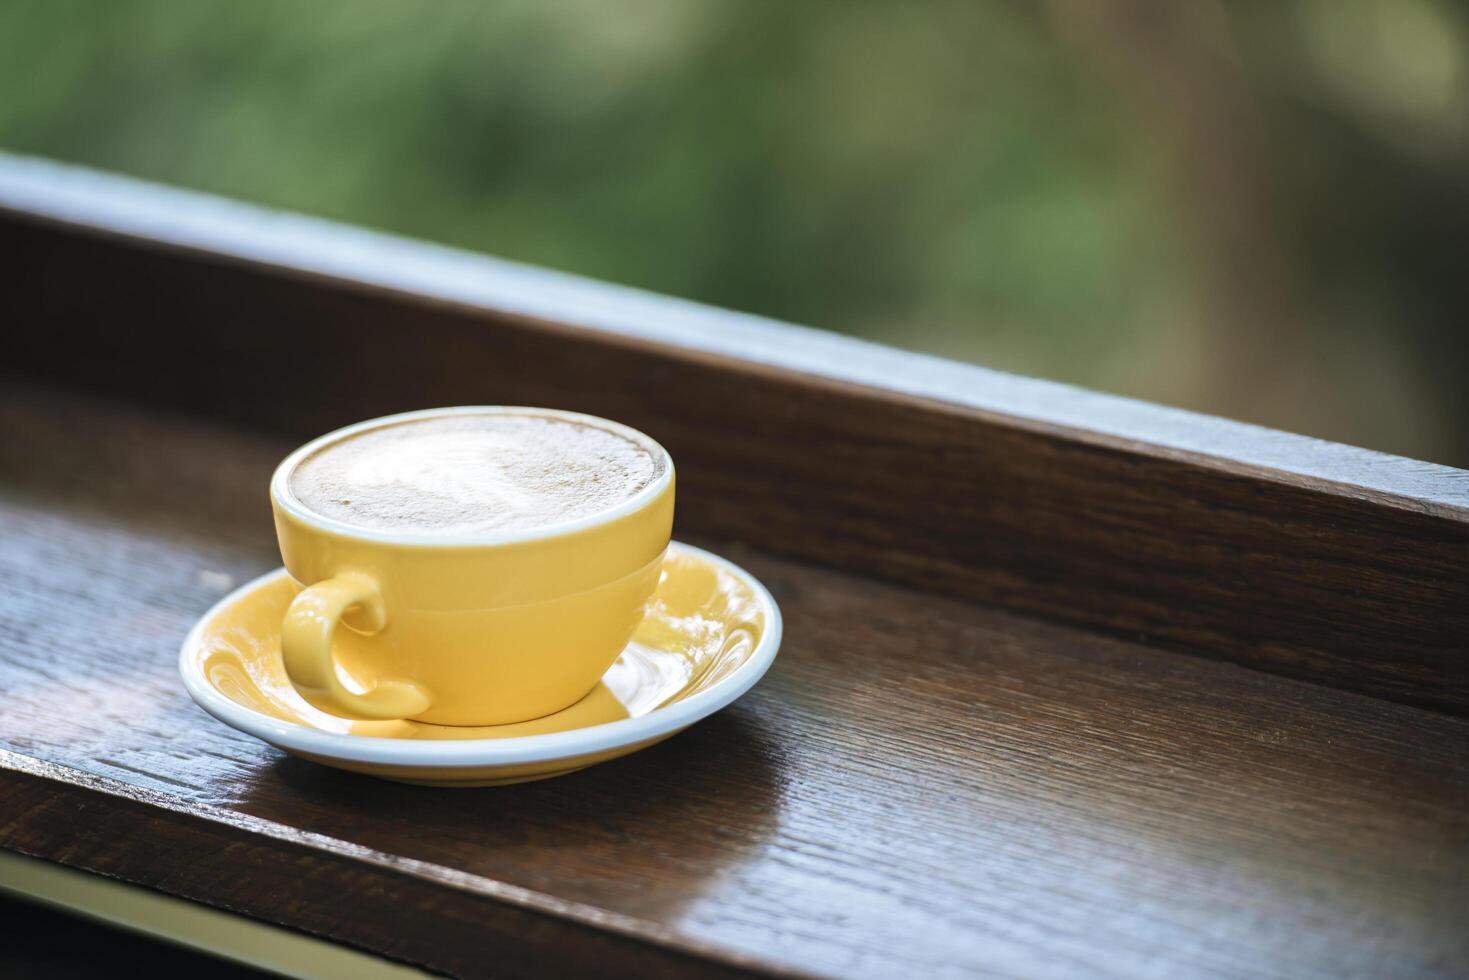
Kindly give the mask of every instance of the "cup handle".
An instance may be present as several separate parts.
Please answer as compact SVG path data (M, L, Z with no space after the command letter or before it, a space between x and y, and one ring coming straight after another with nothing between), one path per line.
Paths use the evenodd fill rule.
M338 679L332 651L332 637L343 615L355 606L361 609L367 628L375 633L386 625L385 608L378 585L370 575L348 571L303 589L293 600L282 622L281 646L285 669L290 681L308 702L330 713L354 719L393 720L414 717L426 711L432 701L425 690L415 682L401 678L383 678L363 694L350 691Z

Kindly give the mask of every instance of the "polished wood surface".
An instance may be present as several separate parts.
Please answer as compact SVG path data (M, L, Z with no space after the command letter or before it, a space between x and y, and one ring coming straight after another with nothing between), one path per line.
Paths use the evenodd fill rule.
M550 404L615 417L652 433L671 449L680 467L680 525L688 533L752 542L775 554L1312 681L1463 714L1469 710L1469 473L958 365L428 246L97 175L0 159L0 251L13 282L5 297L10 321L29 325L0 335L0 362L18 371L299 438L388 411L452 403Z
M730 709L649 751L557 780L486 790L430 790L378 782L290 759L213 721L189 702L174 671L176 649L193 620L232 585L276 565L265 481L287 440L12 380L0 395L0 845L276 922L427 967L467 975L671 975L788 971L837 976L1459 976L1469 967L1469 719L1330 689L773 556L742 539L694 536L746 565L770 586L786 615L786 645L766 681Z

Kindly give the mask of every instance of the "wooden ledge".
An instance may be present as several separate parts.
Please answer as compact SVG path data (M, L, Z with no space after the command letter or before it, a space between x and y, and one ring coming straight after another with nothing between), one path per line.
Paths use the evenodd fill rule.
M453 403L552 404L622 419L657 436L680 462L680 526L694 532L751 541L772 552L1306 679L1462 714L1469 709L1469 473L971 367L433 246L44 162L0 156L0 243L18 286L7 299L20 328L0 337L0 356L14 371L300 437L390 411Z
M0 847L214 906L424 968L468 976L904 975L1462 975L1469 960L1461 911L1469 901L1469 513L1465 473L987 372L435 248L34 161L0 158L0 254L10 272L0 350ZM297 761L214 722L186 698L173 663L192 622L230 587L278 565L265 487L272 467L300 438L372 414L449 403L552 404L622 419L657 436L679 460L678 535L731 556L770 586L785 613L785 647L766 680L731 708L647 751L556 780L480 791L398 786Z
M1468 960L1458 911L1469 901L1469 720L1221 664L763 554L735 541L700 539L758 574L783 605L787 641L770 675L733 707L651 750L556 780L478 791L398 786L290 759L213 721L189 701L175 673L175 651L194 619L228 589L278 564L264 486L287 441L28 384L0 390L0 691L0 846L224 908L421 966L462 975L638 976L792 972L842 976L1254 972L1427 976Z
M248 264L288 277L463 311L493 320L513 319L548 329L708 357L721 367L765 367L814 379L860 386L873 394L906 395L925 403L991 415L1006 423L1140 453L1155 454L1304 486L1334 485L1369 499L1460 519L1469 518L1469 472L1034 378L1019 376L509 261L78 167L0 152L0 212L15 220L40 222L200 257Z

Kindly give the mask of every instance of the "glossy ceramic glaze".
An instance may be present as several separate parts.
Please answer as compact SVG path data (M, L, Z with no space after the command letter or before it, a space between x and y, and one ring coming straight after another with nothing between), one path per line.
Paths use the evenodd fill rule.
M542 716L569 706L588 693L626 646L657 583L661 559L670 539L674 505L674 467L666 452L647 436L609 421L572 413L538 409L533 412L615 431L661 455L660 477L620 504L598 514L533 530L452 537L358 528L312 512L292 496L289 475L301 460L336 440L407 421L459 415L516 414L529 410L496 406L425 410L372 420L323 436L292 453L278 468L270 486L275 523L285 568L305 588L282 613L281 641L287 676L304 698L319 709L346 718L388 720L405 718L450 725L499 725Z
M219 602L192 630L181 649L180 670L191 696L214 717L291 753L328 765L402 781L449 785L486 785L549 777L626 754L667 737L735 700L761 677L777 653L781 631L780 613L768 592L743 569L700 549L676 543L670 545L649 610L632 639L591 691L570 707L529 721L485 727L442 726L413 720L353 721L318 710L302 698L286 676L280 654L280 622L301 588L283 569L258 578ZM347 661L353 646L371 639L341 630L336 641Z

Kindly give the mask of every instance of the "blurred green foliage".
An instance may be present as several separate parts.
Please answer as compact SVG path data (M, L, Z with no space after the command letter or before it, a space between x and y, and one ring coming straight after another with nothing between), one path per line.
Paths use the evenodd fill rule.
M502 2L347 0L293 2L3 0L0 4L0 145L316 214L944 354L1462 464L1469 461L1462 374L1442 351L1463 352L1464 286L1456 284L1469 236L1455 223L1469 201L1466 24L1457 7L1428 0L1360 0L1202 5L1219 18L1169 28L1228 48L1229 70L1202 77L1198 126L1150 111L1150 79L1130 93L1107 63L1157 65L1171 37L1129 29L1150 5L1121 0L1081 23L1061 7L988 0L782 4L705 0ZM1273 192L1252 227L1280 252L1292 315L1266 308L1237 339L1271 370L1221 370L1236 341L1230 323L1251 321L1252 271L1215 275L1244 244L1211 245L1209 210L1192 211L1187 198L1213 194L1191 154L1215 130L1207 93L1231 77L1268 137L1221 173L1266 173Z

